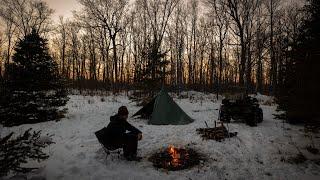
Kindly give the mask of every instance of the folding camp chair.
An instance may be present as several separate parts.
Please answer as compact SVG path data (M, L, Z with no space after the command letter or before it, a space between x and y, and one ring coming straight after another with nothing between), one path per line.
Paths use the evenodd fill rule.
M121 148L114 149L110 148L105 147L107 146L103 146L103 144L99 143L102 145L104 150L106 154L106 159L108 159L109 155L113 161L113 158L111 157L115 157L112 155L116 155L118 159L121 157L121 150L122 152Z
M95 133L96 136L99 142L102 146L105 153L106 153L106 157L107 159L110 155L115 154L116 154L119 159L121 155L121 149L108 146L106 142L107 141L106 136L106 129L104 126L104 128L96 132Z

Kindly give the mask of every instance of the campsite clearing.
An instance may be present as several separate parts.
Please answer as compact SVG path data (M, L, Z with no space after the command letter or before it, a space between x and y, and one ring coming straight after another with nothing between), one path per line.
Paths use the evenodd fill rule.
M275 120L272 114L276 113L275 106L261 105L264 112L264 121L257 127L250 127L240 123L232 123L228 125L231 132L239 132L237 136L221 142L204 140L197 134L196 129L205 127L205 120L211 128L217 119L221 102L214 99L215 94L204 94L196 92L186 92L183 99L178 99L173 96L175 101L195 122L180 126L169 125L161 126L148 124L146 120L132 118L128 121L143 131L143 139L139 143L139 155L145 158L140 162L129 162L117 157L106 160L103 150L93 133L109 123L109 117L117 112L118 107L125 104L132 115L142 107L138 107L125 96L88 96L72 95L67 105L69 110L67 117L58 122L49 122L32 125L26 125L10 128L0 128L2 136L12 131L20 133L31 127L37 130L42 130L44 135L48 133L53 135L54 144L45 149L51 157L40 164L40 169L29 176L44 176L47 180L72 179L85 180L90 179L94 180L103 179L121 180L126 179L138 180L145 179L159 180L168 179L180 180L193 179L272 179L318 179L320 175L320 167L317 163L320 159L319 155L313 155L305 149L310 143L309 139L305 137L302 126L295 126L283 123L279 120ZM179 146L189 146L201 153L206 155L208 159L205 163L186 170L171 172L156 169L148 159L152 154L170 145ZM308 160L300 164L290 164L287 160L298 155L298 151L297 146ZM258 99L262 105L264 100L271 98L259 95ZM317 146L320 142L319 134L313 138Z

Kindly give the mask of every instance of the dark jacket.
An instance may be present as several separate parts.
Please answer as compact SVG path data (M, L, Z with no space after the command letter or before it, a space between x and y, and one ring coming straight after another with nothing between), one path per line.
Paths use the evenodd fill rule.
M114 138L119 138L125 135L126 131L128 131L131 133L129 134L134 134L136 135L142 132L136 128L129 123L125 120L120 118L120 116L116 114L116 115L110 117L110 122L107 127L107 133L108 135L113 137Z

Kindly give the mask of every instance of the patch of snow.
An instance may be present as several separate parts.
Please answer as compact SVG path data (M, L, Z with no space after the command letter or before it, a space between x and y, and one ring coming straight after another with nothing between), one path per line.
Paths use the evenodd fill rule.
M46 180L46 178L42 176L34 176L29 179L30 180Z
M20 133L31 127L35 130L42 130L42 134L53 134L52 140L56 143L49 146L46 150L50 156L48 160L40 163L41 168L37 173L40 177L44 177L48 180L65 179L103 179L124 180L129 179L136 180L151 179L155 180L172 179L176 180L195 179L205 180L213 179L318 179L320 174L320 166L310 161L318 157L311 155L303 149L309 143L302 131L303 127L284 124L273 117L276 107L263 105L264 121L256 127L250 127L244 124L234 123L227 125L231 132L238 131L238 136L221 142L202 140L200 136L196 133L196 129L205 127L205 121L210 126L214 126L214 121L218 119L219 110L221 99L213 101L215 94L205 94L197 92L182 92L188 95L178 98L176 95L174 99L180 107L196 121L187 125L175 126L171 125L163 126L149 125L146 120L128 118L130 122L143 132L143 139L139 143L138 154L143 157L142 162L129 162L115 156L107 159L105 154L94 133L109 124L109 117L117 112L118 107L124 105L128 107L131 115L140 109L135 103L130 101L127 96L121 94L117 96L89 96L71 95L67 105L68 113L65 118L58 122L48 122L2 129L1 134L6 134L11 131ZM169 145L184 146L189 145L207 156L207 160L204 165L181 171L171 172L155 169L147 159L155 152ZM310 160L300 165L291 164L280 161L284 158L292 157L298 153L297 149L290 143L294 142ZM261 100L268 97L258 95ZM314 140L319 145L319 138Z
M38 143L43 144L49 144L54 142L52 137L47 135L48 136L42 136L38 139Z
M27 180L27 176L25 175L16 175L10 178L8 179L11 180Z

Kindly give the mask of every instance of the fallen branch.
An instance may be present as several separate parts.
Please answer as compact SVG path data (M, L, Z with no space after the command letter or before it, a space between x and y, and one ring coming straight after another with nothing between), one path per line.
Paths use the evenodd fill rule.
M35 160L39 161L47 159L49 156L41 150L54 142L46 140L40 138L41 131L30 133L31 129L29 129L21 135L15 138L12 137L14 133L11 133L3 138L0 137L0 176L6 176L10 171L26 173L38 168L22 167L21 164L27 163L29 159Z

